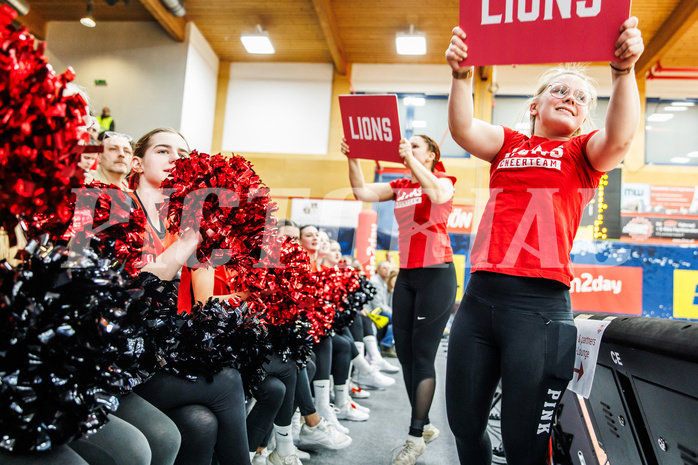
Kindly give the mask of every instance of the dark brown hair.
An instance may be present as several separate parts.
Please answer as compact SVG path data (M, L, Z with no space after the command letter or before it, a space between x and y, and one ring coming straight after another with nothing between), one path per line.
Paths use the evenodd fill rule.
M432 139L428 136L421 134L415 136L422 138L428 147L428 152L433 152L435 155L435 157L432 164L431 171L433 171L436 164L440 159L440 149L437 143Z
M144 159L147 150L151 145L152 138L157 134L164 132L175 134L180 136L184 140L187 145L187 149L189 149L188 143L182 134L176 130L168 127L160 127L162 128L157 128L150 131L141 137L135 144L133 157ZM140 173L136 173L132 169L129 178L129 189L135 190L139 183Z

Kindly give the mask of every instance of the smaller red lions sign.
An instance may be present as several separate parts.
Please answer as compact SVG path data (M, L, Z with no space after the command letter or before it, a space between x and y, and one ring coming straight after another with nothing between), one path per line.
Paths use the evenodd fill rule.
M630 0L460 0L460 26L467 35L468 56L464 62L463 66L480 65L605 61L614 61L614 45L619 35L619 28L630 15Z
M358 158L388 161L402 163L398 152L401 136L398 113L397 95L340 95L339 100L344 136L350 148L349 158Z
M637 267L590 265L573 264L573 270L575 277L571 283L570 288L572 307L573 311L585 311L637 315L642 315L642 268Z

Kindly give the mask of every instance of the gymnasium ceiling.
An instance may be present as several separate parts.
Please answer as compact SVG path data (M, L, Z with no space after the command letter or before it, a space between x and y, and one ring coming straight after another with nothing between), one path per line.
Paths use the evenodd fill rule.
M119 0L112 7L104 0L94 0L94 17L98 24L102 21L157 21L176 40L183 40L186 21L193 21L206 38L222 61L237 62L296 62L333 63L340 73L345 73L347 63L400 63L443 64L445 50L450 39L450 30L458 21L458 0L185 0L186 14L183 18L175 18L156 0ZM633 0L632 14L639 18L646 50L636 69L638 74L650 71L660 62L662 68L694 68L673 72L682 75L698 76L698 0ZM44 36L49 21L78 21L86 11L86 0L23 0L30 4L30 13L18 19L40 38ZM428 45L427 55L418 57L400 56L395 53L395 32L408 30L411 24L419 31L425 32ZM248 55L239 39L241 33L254 31L257 24L267 31L276 49L275 55Z

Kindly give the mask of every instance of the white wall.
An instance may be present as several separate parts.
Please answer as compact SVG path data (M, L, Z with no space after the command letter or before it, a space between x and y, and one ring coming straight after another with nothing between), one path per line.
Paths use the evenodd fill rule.
M356 64L352 65L351 80L357 92L427 93L445 95L449 93L451 80L450 67L446 64L441 65ZM539 76L553 65L530 65L508 66L495 66L494 80L498 87L497 92L501 95L530 95L534 92ZM693 80L646 80L646 97L679 98L698 98L698 83ZM611 75L608 65L588 66L588 74L598 82L598 95L609 96L611 87Z
M223 151L304 154L326 154L328 146L333 74L333 64L267 63L231 63L222 146Z
M191 21L187 26L186 41L188 45L182 102L180 130L189 143L190 147L204 153L210 153L212 144L219 64L220 60L204 37Z
M84 87L91 98L93 111L98 114L103 106L110 107L117 131L128 134L136 139L155 127L168 126L178 129L181 122L185 75L185 67L188 48L187 44L174 41L157 22L99 22L95 28L87 28L76 22L49 22L47 35L48 49L47 55L57 72L62 72L68 64L76 70L76 83ZM107 86L95 86L94 79L106 79Z

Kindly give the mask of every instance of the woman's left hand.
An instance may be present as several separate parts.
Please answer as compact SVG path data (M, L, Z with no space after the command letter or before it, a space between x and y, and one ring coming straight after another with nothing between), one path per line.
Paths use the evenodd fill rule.
M403 164L407 165L408 160L413 157L412 151L411 144L406 138L402 138L400 142L399 149L399 156L403 159Z
M637 28L638 24L638 17L630 17L620 26L620 35L615 44L615 50L614 54L620 61L613 62L613 66L619 69L625 69L632 68L639 58L644 50L644 46L640 30Z

